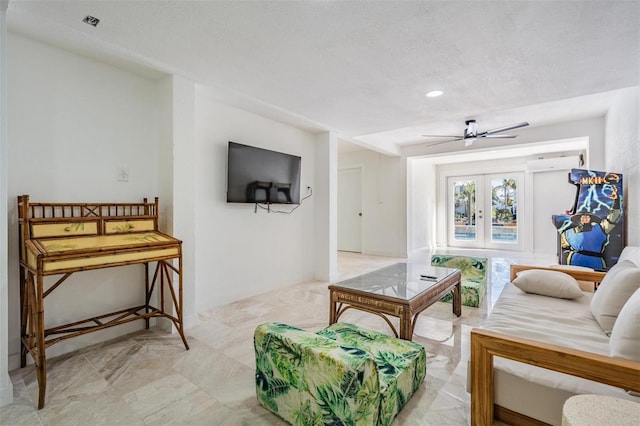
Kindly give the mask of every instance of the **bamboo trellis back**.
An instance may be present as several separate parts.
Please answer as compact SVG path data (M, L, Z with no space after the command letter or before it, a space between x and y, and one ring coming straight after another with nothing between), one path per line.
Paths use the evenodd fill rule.
M22 226L22 238L27 241L30 237L31 223L56 222L80 222L86 220L97 220L101 222L110 219L153 219L156 231L158 227L158 196L150 203L145 197L142 203L53 203L29 202L29 195L18 196L18 207L19 221ZM99 233L103 226L98 226Z

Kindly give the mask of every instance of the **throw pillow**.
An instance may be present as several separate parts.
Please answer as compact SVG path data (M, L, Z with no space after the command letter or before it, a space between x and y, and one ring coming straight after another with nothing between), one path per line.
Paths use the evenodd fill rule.
M540 295L566 299L574 299L583 296L582 292L577 281L569 275L559 271L533 269L519 272L513 283L517 287L525 292Z
M634 263L628 260L617 263L608 271L594 295L590 305L592 315L606 334L610 335L617 318L622 308L632 295L640 286L640 268L636 267Z
M609 351L611 356L615 357L628 359L640 363L640 288L630 298L625 304L619 314L617 319L614 324L609 343Z
M572 271L594 271L594 269L587 267L575 265L563 265L555 264L548 267L559 270ZM590 281L585 281L577 280L581 291L585 292L594 293L594 282Z

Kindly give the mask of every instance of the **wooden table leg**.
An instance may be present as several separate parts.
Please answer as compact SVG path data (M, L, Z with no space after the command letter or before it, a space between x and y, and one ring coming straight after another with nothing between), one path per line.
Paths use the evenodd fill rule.
M189 346L186 339L184 332L183 311L183 267L182 256L180 256L178 260L179 264L179 275L178 279L179 289L179 297L178 302L179 306L176 307L177 315L179 323L178 331L181 337L186 350L189 350Z
M28 285L27 281L28 277L33 277L24 271L26 270L21 264L20 269L20 318L21 322L20 335L20 358L21 368L26 367L26 357L28 350L24 341L27 335L28 316L30 312L28 294L26 286Z
M452 303L453 307L453 313L458 317L462 316L461 315L461 281L459 278L458 281L454 289L453 295L453 299Z
M45 403L46 383L46 362L44 326L44 312L43 289L43 276L39 273L37 276L35 306L33 308L35 313L36 349L36 359L34 360L36 365L36 373L39 391L38 402L38 407L39 409L43 408Z
M337 303L334 297L334 291L330 289L330 308L329 312L330 316L329 321L329 325L331 325L337 322Z
M399 317L400 323L399 338L411 341L413 332L411 313L408 307L404 306L401 312Z
M148 314L149 312L150 298L151 298L149 282L149 263L145 261L144 266L144 270L145 292L145 313ZM149 330L150 326L150 322L149 318L145 318L145 329Z

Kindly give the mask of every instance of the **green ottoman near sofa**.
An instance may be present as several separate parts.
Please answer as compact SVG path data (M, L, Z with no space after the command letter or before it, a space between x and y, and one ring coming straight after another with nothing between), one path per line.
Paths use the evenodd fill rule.
M254 335L254 344L256 360L256 392L258 400L263 406L291 424L302 425L342 424L347 425L388 425L423 382L426 372L426 351L421 345L347 323L336 323L316 333L303 330L284 324L271 322L257 326Z
M437 266L460 269L461 273L461 286L462 290L461 297L463 305L473 307L479 307L487 292L487 266L488 260L484 258L436 254L432 255L431 262L432 266ZM450 302L452 298L451 292L440 300L444 302Z

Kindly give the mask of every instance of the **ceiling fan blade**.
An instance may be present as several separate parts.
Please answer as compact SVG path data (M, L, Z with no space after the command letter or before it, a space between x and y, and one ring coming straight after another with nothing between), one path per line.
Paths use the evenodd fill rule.
M458 138L458 140L463 138L462 136L454 135L420 135L423 137L430 137L447 138Z
M487 135L488 135L501 132L523 127L527 126L530 124L527 122L523 122L517 124L499 128L494 129L487 131L482 134Z
M462 140L462 138L455 138L457 139L452 139L443 141L439 141L431 143L427 143L426 146L426 147L430 147L453 142Z
M515 138L518 136L516 135L502 135L490 134L486 134L488 135L483 135L478 137L489 138Z

